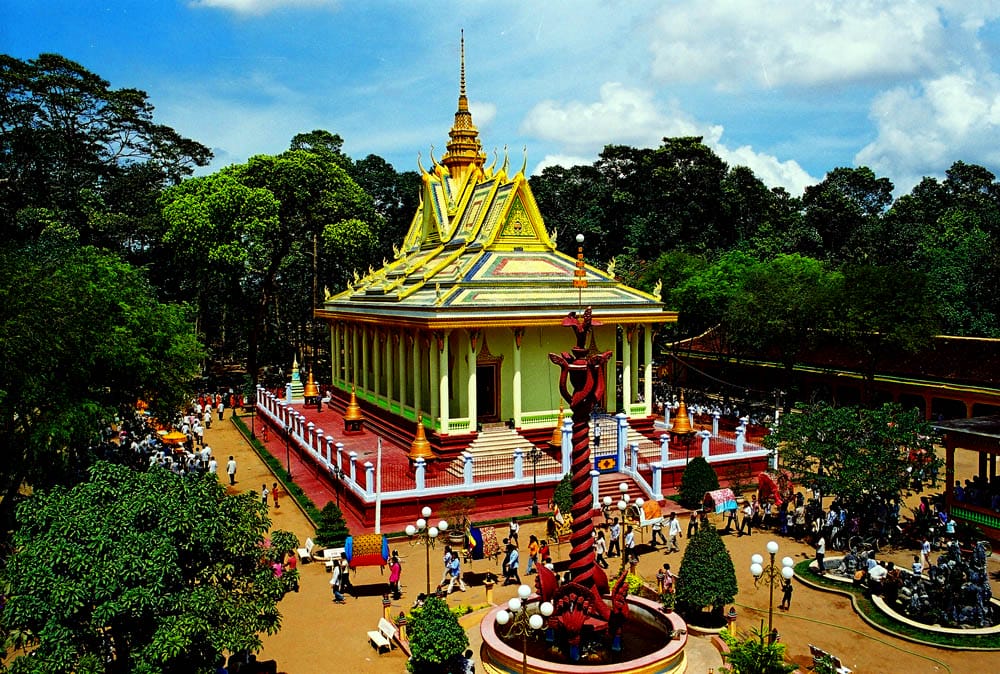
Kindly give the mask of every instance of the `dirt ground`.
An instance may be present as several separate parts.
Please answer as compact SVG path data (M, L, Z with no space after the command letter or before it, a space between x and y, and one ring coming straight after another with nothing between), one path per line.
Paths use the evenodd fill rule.
M376 568L360 568L353 579L356 594L348 596L346 605L334 605L328 584L329 576L322 564L308 563L301 566L301 592L288 594L279 606L284 617L279 634L264 637L259 660L276 659L279 672L300 674L405 672L405 657L398 649L378 655L368 643L365 632L375 629L382 614L381 594L385 589L387 576ZM811 662L808 647L811 643L835 655L858 674L919 674L935 672L1000 672L1000 652L953 651L914 644L877 631L858 618L845 596L818 591L797 583L790 611L774 611L774 623L793 660L805 669ZM749 569L751 555L758 552L766 557L765 544L773 538L780 544L778 558L788 555L797 561L813 556L811 547L764 532L747 537L723 536L734 561L740 591L735 603L738 612L737 627L747 629L767 620L768 587L755 588ZM236 490L259 489L275 480L229 421L214 424L207 437L222 466L230 453L236 456L238 467ZM425 590L426 549L403 542L391 546L399 551L403 566L403 598L391 607L392 615L408 610L417 593ZM271 509L274 527L293 531L302 541L314 532L306 517L286 498L280 510ZM681 539L681 553L646 552L640 557L639 572L651 581L664 561L678 571L687 539ZM701 638L694 636L688 650L692 655L687 672L701 674L721 664ZM486 608L485 588L471 583L467 592L451 594L449 604ZM477 655L479 622L484 610L478 610L462 619ZM497 568L491 560L479 560L464 569L478 575ZM439 549L430 551L432 585L441 575ZM514 587L496 587L493 601L500 603L514 595ZM521 537L544 533L542 523L522 525ZM569 544L552 547L554 561L568 560ZM968 467L959 464L957 475L970 475L975 469L970 452L958 453L971 462ZM884 557L908 564L913 552L903 550ZM995 553L988 566L993 578L1000 570L1000 560Z

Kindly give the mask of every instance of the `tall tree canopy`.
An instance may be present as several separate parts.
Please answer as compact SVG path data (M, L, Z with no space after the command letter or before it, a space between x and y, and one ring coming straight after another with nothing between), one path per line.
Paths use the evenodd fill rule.
M338 264L338 251L325 249L323 258L312 258L314 241L326 242L348 227L362 241L374 239L363 232L374 219L372 201L339 164L323 153L295 149L276 156L254 156L244 165L235 165L208 176L194 178L166 191L160 201L167 226L163 242L173 250L179 265L188 264L180 287L192 296L203 297L202 277L205 272L225 279L221 282L246 309L244 318L230 314L236 333L246 337L247 371L256 380L259 346L267 330L286 337L293 336L297 328L309 321L313 307L310 268L316 270L319 289L325 285L329 267ZM330 262L327 267L318 267L323 260ZM198 305L203 311L207 305L202 301Z
M146 220L155 210L156 194L166 185L174 184L211 159L211 152L201 144L178 135L172 128L153 122L153 106L148 102L146 93L136 89L113 89L108 82L78 64L57 54L41 54L37 59L23 60L0 54L0 224L6 240L33 241L48 221L59 220L78 231L82 241L123 250L134 249L150 242L142 236Z
M210 674L224 651L258 650L261 646L260 633L276 634L282 620L276 605L294 583L290 573L277 577L271 565L297 546L297 538L288 532L274 532L267 544L264 537L270 525L265 508L251 492L228 496L214 475L182 477L156 467L145 473L125 467L100 462L91 468L89 480L69 489L60 487L31 497L19 505L15 549L2 573L6 602L0 622L8 643L18 649L9 661L9 671L34 673L95 672L166 674Z
M0 248L0 450L5 458L0 466L0 514L6 514L23 484L39 488L61 480L86 465L86 448L95 440L97 431L123 407L133 406L139 398L149 401L154 412L169 419L185 400L198 373L201 351L183 306L160 303L142 273L108 253L58 241L47 241L23 249Z

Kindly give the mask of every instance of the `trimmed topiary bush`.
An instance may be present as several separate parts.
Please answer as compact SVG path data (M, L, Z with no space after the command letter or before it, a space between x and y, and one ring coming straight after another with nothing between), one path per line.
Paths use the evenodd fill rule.
M715 527L710 525L701 527L689 541L682 560L676 585L677 610L688 620L697 615L706 607L711 607L715 615L720 618L725 604L733 602L738 590L734 566L730 555Z
M682 505L688 508L697 508L701 506L705 492L719 489L719 482L716 472L704 458L700 456L690 460L683 473L679 493L679 499Z
M314 539L315 544L322 548L341 547L350 534L343 514L339 507L333 502L329 501L320 512Z

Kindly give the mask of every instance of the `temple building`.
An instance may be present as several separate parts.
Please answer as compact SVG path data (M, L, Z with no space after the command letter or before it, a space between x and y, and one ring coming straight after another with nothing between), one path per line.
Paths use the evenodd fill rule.
M504 424L534 443L550 434L560 418L559 372L547 355L569 347L573 333L561 324L569 312L591 307L598 326L590 343L592 350L613 351L615 364L608 366L604 410L625 413L634 427L652 427L653 334L662 324L676 321L676 313L665 310L660 298L622 284L609 273L583 263L584 241L576 258L556 250L556 233L547 231L525 174L526 158L513 170L506 155L488 162L467 102L463 39L458 104L444 155L438 161L431 152L429 171L418 161L422 180L420 204L405 237L386 266L355 279L343 292L329 295L315 314L329 323L335 401L345 407L353 391L370 427L408 444L421 420L435 458L443 458L467 447L483 427Z

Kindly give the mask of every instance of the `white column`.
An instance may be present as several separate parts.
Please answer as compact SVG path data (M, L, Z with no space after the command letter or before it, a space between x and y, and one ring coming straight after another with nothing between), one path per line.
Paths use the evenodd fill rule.
M471 335L467 334L468 343L467 348L467 361L468 371L467 384L468 388L467 395L467 402L468 416L470 424L470 430L476 430L478 412L477 389L477 372L476 349Z
M647 416L652 414L653 406L653 388L652 390L653 376L652 339L652 325L645 325L643 328L644 339L643 343L644 359L644 379L643 396L646 408L645 412Z
M632 336L628 339L630 354L630 374L629 397L626 405L634 403L638 392L639 366L639 359L638 334L639 326L637 325L632 328Z
M632 336L630 336L630 326L625 325L622 343L623 347L622 359L622 400L623 410L627 413L629 406L632 401L633 358L632 341Z
M444 331L443 345L438 354L438 363L439 375L438 380L439 396L440 418L440 432L445 433L449 431L450 410L449 391L449 373L448 364L449 342L450 331Z
M437 347L436 339L433 333L430 334L428 356L430 381L429 386L431 413L431 417L435 419L440 419L440 402L439 398L440 392L440 358Z
M522 382L521 359L521 348L518 342L517 334L515 332L513 342L513 365L512 388L512 411L515 427L521 426L522 403Z

